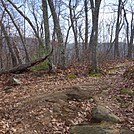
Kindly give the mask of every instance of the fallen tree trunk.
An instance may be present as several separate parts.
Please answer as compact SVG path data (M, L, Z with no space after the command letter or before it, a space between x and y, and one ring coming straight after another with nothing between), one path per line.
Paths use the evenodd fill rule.
M15 73L20 73L24 72L29 68L40 63L44 61L52 54L53 50L53 48L50 53L44 57L42 57L38 59L34 60L24 64L19 65L13 68L8 70L4 70L0 71L0 76L2 74Z

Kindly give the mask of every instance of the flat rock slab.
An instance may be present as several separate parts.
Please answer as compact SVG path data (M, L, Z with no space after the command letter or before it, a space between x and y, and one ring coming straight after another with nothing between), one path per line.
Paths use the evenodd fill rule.
M85 125L81 126L83 125L77 125L79 126L75 126L70 129L70 134L134 134L134 132L130 131L131 130L119 129L114 129L113 127L113 129L107 126L107 127L96 125L98 126L94 125L90 126L89 125Z
M43 106L47 105L48 102L53 103L60 103L61 101L61 100L65 102L76 100L74 101L82 101L88 99L92 97L92 90L89 89L85 90L82 89L78 86L73 86L71 87L65 88L65 90L52 93L44 94L36 96L35 97L31 99L31 97L29 100L29 98L25 100L24 99L24 104L23 102L21 107L23 107L23 108L28 105L35 104L32 106L40 106L44 105Z

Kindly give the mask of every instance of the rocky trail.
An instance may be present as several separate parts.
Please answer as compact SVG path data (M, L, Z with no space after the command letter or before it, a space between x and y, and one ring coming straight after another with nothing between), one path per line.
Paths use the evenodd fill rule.
M111 65L105 69L106 74L99 76L79 76L75 78L68 78L66 74L62 73L55 74L51 75L46 74L42 72L36 73L31 73L19 74L11 76L1 76L0 83L0 134L90 134L94 133L99 134L134 134L134 82L123 77L123 75L126 69L134 65L134 62L130 61L124 61L117 64L116 63ZM15 85L6 80L13 77L19 80L19 84Z

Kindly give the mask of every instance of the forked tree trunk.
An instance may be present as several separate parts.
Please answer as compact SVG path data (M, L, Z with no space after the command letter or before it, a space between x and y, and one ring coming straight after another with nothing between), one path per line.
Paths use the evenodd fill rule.
M48 0L48 2L52 15L55 29L58 41L59 45L60 53L60 63L59 63L62 68L66 67L65 66L65 50L63 40L63 36L61 30L60 23L59 23L57 15L54 7L53 0Z
M71 4L72 0L69 0L69 4L70 16L71 23L72 29L74 35L74 39L75 53L75 57L77 60L75 61L79 62L79 54L78 41L77 37L78 37L77 23L75 12L75 10L73 6Z
M42 0L43 15L44 28L45 34L45 38L46 52L49 53L50 51L50 37L49 24L48 9L47 0ZM52 60L51 56L49 57L48 58L49 64L48 62L49 67L49 71L52 72Z

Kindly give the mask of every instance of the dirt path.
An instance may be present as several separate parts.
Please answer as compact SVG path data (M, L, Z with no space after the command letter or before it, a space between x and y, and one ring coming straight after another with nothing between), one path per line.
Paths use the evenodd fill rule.
M68 130L71 125L77 124L83 122L90 122L91 116L91 111L94 106L98 103L103 103L108 107L125 122L118 126L124 126L134 129L134 118L133 113L134 108L133 103L134 99L133 96L121 94L121 89L125 88L125 84L126 80L122 76L126 68L130 67L132 64L132 62L124 62L112 67L107 70L107 75L99 77L81 77L70 80L65 78L63 74L56 76L49 76L38 74L39 76L33 74L25 75L23 74L16 77L21 78L26 78L21 80L25 83L15 87L9 86L1 87L5 89L0 92L0 134L8 134L12 133L17 134L68 134Z

